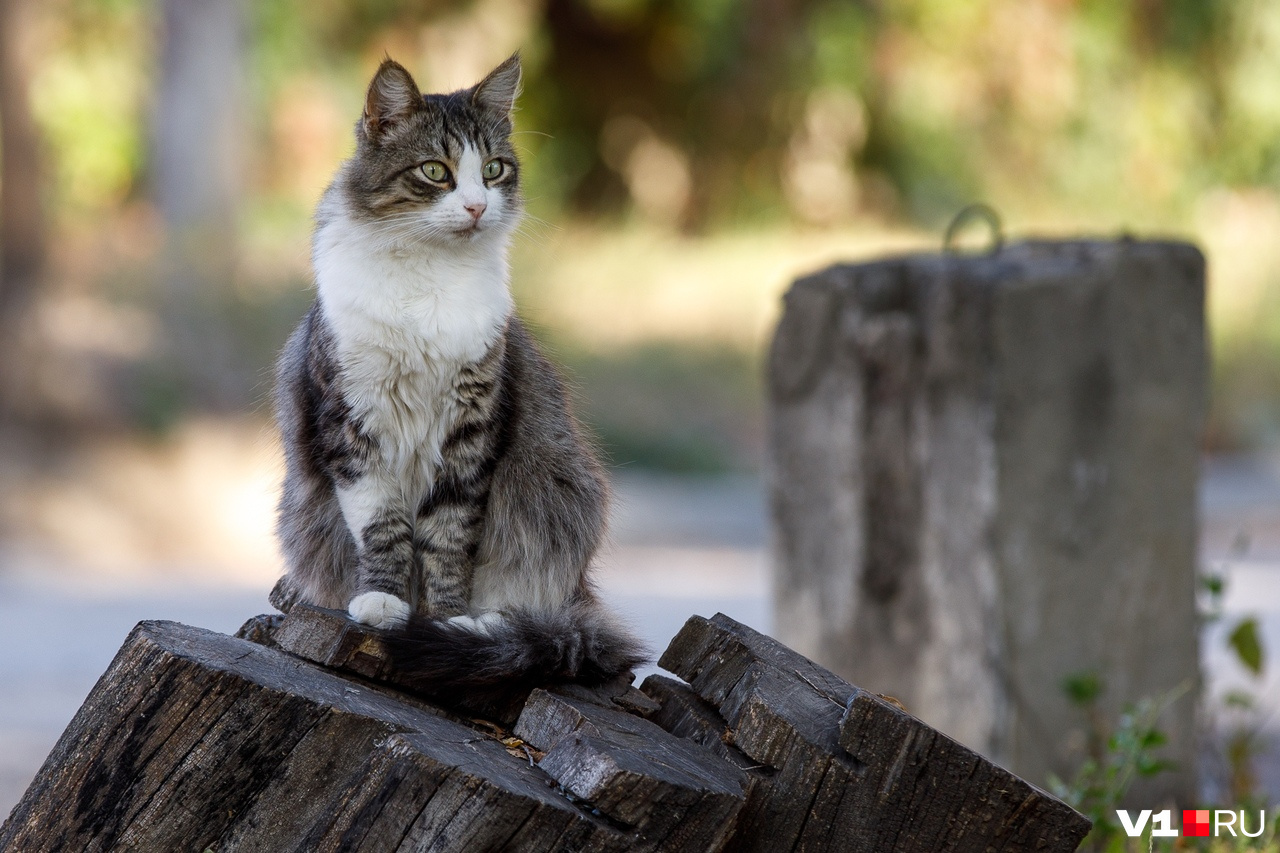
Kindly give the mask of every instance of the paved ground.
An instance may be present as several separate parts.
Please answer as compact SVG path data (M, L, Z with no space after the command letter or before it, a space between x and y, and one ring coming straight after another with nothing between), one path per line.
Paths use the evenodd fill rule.
M267 610L265 596L272 578L226 580L194 576L190 568L174 579L157 574L114 579L78 572L33 552L0 551L0 713L0 816L6 815L133 625L142 619L170 619L230 633L249 616ZM723 612L766 632L772 630L765 547L765 509L758 482L748 479L693 482L631 474L621 482L614 531L615 546L605 558L600 582L605 595L659 651L691 613ZM1228 574L1228 619L1249 612L1261 616L1268 649L1280 650L1280 468L1258 460L1222 460L1209 465L1203 497L1205 563ZM1218 693L1232 685L1248 687L1273 711L1280 708L1280 665L1271 665L1263 685L1254 684L1227 655L1220 626L1206 632L1204 660L1211 690ZM1280 759L1273 748L1261 769L1269 790L1280 793ZM1234 543L1238 555L1228 561Z

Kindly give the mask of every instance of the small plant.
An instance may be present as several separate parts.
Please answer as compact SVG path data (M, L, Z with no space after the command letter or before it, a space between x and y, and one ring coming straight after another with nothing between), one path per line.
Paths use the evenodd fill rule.
M1169 740L1157 724L1163 712L1187 690L1184 686L1158 697L1140 700L1121 714L1113 729L1108 729L1099 701L1105 690L1102 678L1095 672L1083 672L1064 679L1063 689L1069 699L1083 711L1088 722L1088 756L1069 783L1051 775L1049 785L1054 793L1094 822L1094 827L1081 849L1090 850L1110 850L1117 839L1126 839L1116 821L1116 809L1135 779L1154 776L1173 767L1173 763L1159 757L1156 752Z
M1231 802L1243 805L1254 805L1260 800L1255 762L1265 747L1263 732L1264 715L1254 690L1238 689L1226 692L1221 698L1221 708L1211 715L1222 721L1230 721L1230 725L1219 725L1225 737L1221 750L1222 765L1224 770L1223 793ZM1257 617L1243 616L1226 632L1225 641L1235 658L1257 685L1266 672L1266 654ZM1224 600L1227 585L1224 564L1218 571L1207 573L1199 579L1204 596L1201 612L1202 625L1226 620ZM1236 536L1231 546L1228 560L1241 558L1248 552L1251 543L1248 536L1242 533Z
M1080 849L1102 853L1199 850L1209 853L1280 853L1280 815L1272 815L1260 837L1251 838L1228 835L1210 838L1172 837L1155 839L1149 822L1139 837L1129 838L1117 820L1116 811L1134 781L1163 772L1173 766L1156 754L1168 738L1157 725L1162 713L1186 691L1185 687L1155 698L1144 699L1127 708L1112 726L1099 703L1106 686L1097 672L1081 672L1063 680L1063 692L1084 714L1087 724L1087 756L1069 783L1052 777L1049 786L1053 792L1094 821L1094 828ZM1230 811L1263 809L1254 764L1263 746L1263 715L1255 691L1245 689L1225 692L1215 716L1234 721L1221 743L1220 756L1226 771L1222 794ZM1224 642L1256 684L1266 672L1267 657L1257 618L1238 615L1225 631ZM1226 587L1225 573L1215 572L1200 577L1202 625L1227 620L1224 603ZM1248 538L1238 536L1231 553L1238 558L1248 549Z

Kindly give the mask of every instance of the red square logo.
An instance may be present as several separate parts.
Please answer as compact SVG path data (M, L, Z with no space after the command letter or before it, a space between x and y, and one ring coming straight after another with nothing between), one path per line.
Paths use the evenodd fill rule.
M1210 810L1183 810L1183 816L1182 827L1184 836L1201 837L1206 837L1210 835L1211 823Z

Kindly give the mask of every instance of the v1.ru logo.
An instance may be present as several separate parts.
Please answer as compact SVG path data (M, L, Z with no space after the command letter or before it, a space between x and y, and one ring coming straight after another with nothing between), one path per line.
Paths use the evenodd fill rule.
M1235 837L1237 826L1241 835L1248 837L1259 837L1265 829L1265 812L1260 812L1258 830L1250 834L1245 827L1245 812L1201 809L1183 811L1182 836L1199 837L1217 836L1225 832ZM1127 810L1117 810L1116 814L1126 834L1130 837L1141 837L1149 820L1151 824L1151 837L1177 837L1180 833L1172 827L1172 810L1164 810L1153 814L1151 810L1140 810L1135 821Z
M1210 833L1210 810L1183 810L1183 836L1208 837ZM1243 821L1243 811L1241 815ZM1233 818L1232 823L1234 823L1234 813Z

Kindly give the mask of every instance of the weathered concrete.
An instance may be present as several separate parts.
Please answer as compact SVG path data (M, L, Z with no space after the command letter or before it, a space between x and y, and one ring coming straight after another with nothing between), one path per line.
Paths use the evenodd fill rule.
M1203 257L1190 245L1122 240L1118 242L1021 243L992 256L922 256L832 268L797 282L789 293L771 357L771 494L775 528L777 632L783 641L853 682L898 698L919 717L1035 782L1074 769L1086 739L1085 717L1066 698L1061 683L1073 673L1096 672L1107 685L1101 709L1112 720L1127 701L1186 689L1161 720L1180 768L1136 792L1145 798L1194 795L1195 706L1199 683L1195 613L1196 493L1206 382Z

